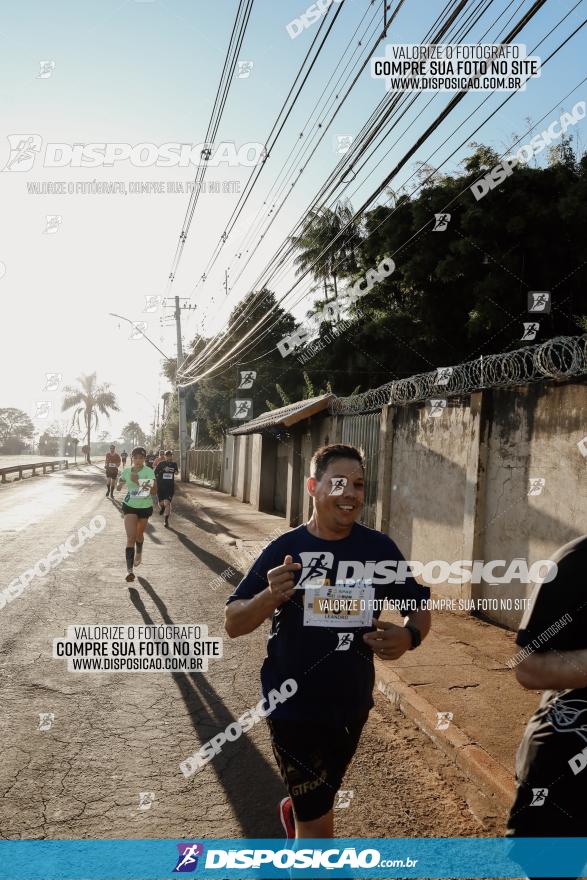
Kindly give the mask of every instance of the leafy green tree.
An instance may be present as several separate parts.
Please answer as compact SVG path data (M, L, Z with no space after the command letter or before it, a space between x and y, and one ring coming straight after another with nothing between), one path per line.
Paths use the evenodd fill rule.
M40 455L57 456L60 452L61 426L57 423L53 423L40 435L38 443L38 454Z
M506 179L478 201L470 187L499 163L500 157L491 146L473 143L459 170L441 175L426 164L417 169L418 190L388 192L390 204L378 204L364 215L360 228L350 229L330 248L329 243L353 213L348 204L309 217L299 237L292 240L298 252L296 262L300 273L319 260L312 270L320 305L333 288L348 327L341 325L338 335L328 321L321 322L314 354L307 347L283 359L276 350L277 341L291 334L298 322L281 309L274 329L257 334L249 348L210 379L197 383L195 409L211 442L220 442L226 426L233 424L227 416L229 400L234 396L238 371L246 367L259 373L252 390L241 395L254 398L254 414L311 396L309 389L331 389L340 396L376 386L396 379L523 346L523 323L537 319L540 331L530 345L560 335L576 335L587 332L587 299L584 293L587 253L587 155L576 157L571 139L566 137L533 164L517 165ZM251 306L255 321L268 309L260 293L252 294L234 309L226 333L217 337L216 361L253 324L246 310ZM344 295L345 288L377 267L384 257L393 259L396 268L350 306ZM528 313L528 291L552 291L552 311L535 317ZM445 231L434 231L434 214L450 214ZM296 356L308 352L303 368Z
M144 446L147 441L147 436L136 421L130 421L122 428L122 434L125 444L131 447L131 449L137 446Z
M306 368L312 377L314 370L327 371L340 395L360 376L362 387L374 387L389 380L452 365L486 354L521 347L524 322L529 320L527 298L528 290L554 290L551 314L540 315L537 342L559 335L575 335L582 332L585 306L583 265L587 259L587 241L584 236L587 220L587 159L556 161L545 167L518 166L509 178L477 202L468 187L500 160L489 147L475 145L461 172L422 188L417 197L399 197L394 207L377 206L365 216L365 235L356 257L361 274L376 266L383 256L392 256L397 266L393 274L378 283L348 311L354 325L315 356ZM450 221L445 232L433 232L434 213L450 213Z
M97 429L100 414L109 418L111 412L120 411L116 399L108 384L97 385L96 373L88 375L83 375L77 379L80 387L65 386L63 390L64 396L62 404L62 411L74 410L71 422L79 428L83 425L87 445L86 460L90 464L90 455L91 435L92 427Z
M289 363L285 363L277 348L277 343L292 333L295 327L295 319L280 307L273 312L269 325L257 333L253 332L240 356L238 363L231 363L210 378L205 378L190 388L193 402L188 409L188 421L196 417L199 421L198 445L221 444L226 429L237 424L231 420L231 401L240 398L253 399L253 417L266 410L266 395L275 393L275 377L281 375L288 392L300 387L299 373ZM238 340L243 338L276 303L275 294L264 289L250 294L231 312L226 330L214 339L214 360L220 360ZM256 372L251 389L239 389L241 373ZM193 360L194 354L190 352L189 360Z
M23 411L19 409L11 407L0 408L0 451L5 454L17 454L23 452L27 445L27 441L32 440L34 432L34 426L29 416Z
M338 278L356 270L356 261L354 248L359 244L361 232L360 223L351 223L354 212L349 202L345 200L340 202L332 209L325 207L319 210L310 212L299 236L294 236L289 240L301 252L294 260L297 270L297 274L301 274L311 267L315 280L323 285L324 301L328 300L328 281L331 280L335 300L338 296ZM330 244L333 238L340 233L342 229L346 229L334 244Z

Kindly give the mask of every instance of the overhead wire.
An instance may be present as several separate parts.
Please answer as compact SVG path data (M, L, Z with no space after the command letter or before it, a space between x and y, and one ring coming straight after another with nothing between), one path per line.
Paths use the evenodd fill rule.
M559 46L556 50L552 53L548 57L543 63L545 63L553 57L571 38L583 27L585 23L583 23L577 27ZM527 14L526 14L523 19L519 22L515 29L508 35L508 39L511 41L519 32L519 31L529 19ZM488 120L490 118L497 112L498 112L505 103L512 98L515 93L514 91L512 94L508 96L502 104L491 113L487 119L482 122L480 127L485 124ZM543 4L544 3L535 3L532 8L529 12L535 15L538 10ZM290 290L285 296L286 296L296 287L299 282L296 282ZM551 34L560 24L560 20L559 23L553 28L551 30L547 36ZM214 365L210 370L206 371L206 374L212 370L217 365ZM441 119L445 118L446 114L444 113L442 114L441 115ZM227 354L231 354L234 353L234 349L233 349ZM221 364L222 360L226 359L226 355L225 358L221 359L218 363ZM255 339L255 344L257 344L259 339ZM283 298L279 301L281 303L285 297L281 297ZM252 333L256 328L252 328L254 329L250 332ZM569 12L564 18L568 17ZM268 314L272 311L275 309L271 309ZM278 302L274 308L278 305L280 304ZM380 191L379 187L376 192ZM482 103L485 103L486 98ZM465 141L464 140L463 144L467 142ZM304 275L308 274L307 271ZM338 237L336 235L335 239ZM311 271L311 266L310 269ZM243 341L242 339L241 342Z
M447 4L432 26L429 29L423 40L428 39L432 32L434 27L442 18L446 19L442 24L441 29L432 37L435 42L441 39L458 17L459 14L466 5L469 0L458 0L451 10L451 3ZM340 168L337 166L314 199L313 204L310 208L306 210L288 237L282 245L280 249L282 252L286 248L286 253L282 259L278 260L272 274L273 274L279 269L285 258L295 250L289 239L294 232L304 221L306 214L322 199L329 184L332 185L340 175ZM401 101L403 96L387 96L379 103L378 108L371 114L371 120L376 119L379 115L379 125L381 122L381 108L391 100ZM210 346L216 348L223 340L217 338L211 341L205 349L199 353L199 359L203 358L210 353ZM350 157L352 161L356 161L351 158L356 151L360 156L360 149L365 149L365 147L359 147L359 138L355 144L353 144L353 150ZM369 135L369 121L363 127L362 131ZM245 310L246 313L249 308L257 307L258 303L254 302L249 305ZM239 316L239 320L244 319L244 314ZM480 5L486 0L479 0ZM259 283L258 280L253 287ZM272 261L275 263L277 258ZM273 277L270 275L269 280ZM350 158L345 156L345 159Z
M301 139L301 134L297 141L291 149L269 191L266 195L262 204L259 208L255 217L250 223L244 239L238 247L239 257L242 253L247 251L247 245L249 240L254 238L263 222L263 219L259 219L263 212L263 208L271 198L274 190L279 183L279 180L288 164L291 163L292 167L279 187L277 194L273 196L274 202L279 198L282 191L289 181L293 173L293 165L298 163L300 151L304 149L304 144ZM230 230L228 230L228 222L225 226L225 230L216 246L212 256L209 260L202 275L195 285L190 296L194 296L199 286L205 283L210 273L217 261L232 229L241 213L242 207L235 217L235 213L239 207L238 203L232 214L235 221L232 225ZM327 89L335 75L337 69L341 65L348 50L351 45L354 38L360 27L359 23L344 52L338 62L325 87ZM312 119L315 114L320 112L320 101L314 108L310 115L302 127L304 132L310 124ZM201 320L205 320L208 311L215 298L213 295L207 305ZM339 86L340 81L344 75L344 70L338 81L332 90L328 99L334 94ZM365 38L365 34L371 25L368 25L364 33L359 41L359 46L355 47L355 52ZM379 15L378 10L375 11L371 22ZM320 121L315 124L318 130L323 126ZM362 22L366 18L367 14L366 12L363 17ZM337 100L338 96L337 94L332 104ZM305 166L308 160L302 160ZM401 4L406 0L400 0ZM269 216L272 212L273 208L269 212Z
M457 0L451 11L451 3L450 0L439 15L434 23L429 29L424 38L426 40L432 32L437 23L446 17L440 29L434 36L434 40L440 39L453 22L469 0ZM378 106L361 130L356 141L351 149L350 157L343 157L347 160L353 156L358 147L364 131L367 135L372 127L372 120L381 117L382 107L392 99L388 95L380 101ZM329 183L332 184L340 175L340 171L338 165L331 174L328 180L314 199L313 205L317 204L324 196ZM312 210L313 206L306 210L290 234L290 236L294 234L295 230L302 224L307 213ZM289 236L279 250L287 248L291 254L294 249L289 241ZM394 10L394 14L388 24L389 25L399 10L401 4ZM371 48L368 58L372 54L376 47L376 45ZM326 125L322 137L325 136L328 126ZM202 357L208 352L204 351L200 353ZM353 84L356 82L361 71L356 77ZM397 100L401 100L401 96L395 96ZM479 0L480 4L485 0ZM275 217L270 221L274 222ZM364 63L361 69L364 69ZM215 344L213 340L212 344Z
M322 201L321 210L325 205L324 200L329 188L332 194L334 185L344 184L343 191L350 185L351 181L345 181L348 172L341 168L339 163L332 172L311 204L304 212L271 261L273 269L270 275L265 279L264 286L270 283L278 272L283 271L285 260L296 251L290 240L305 223L307 215L316 209L317 204ZM366 149L370 141L389 117L389 111L386 105L393 104L396 111L407 99L401 93L383 98L357 137L350 150L341 162L352 169L359 157ZM434 37L435 41L442 38L468 0L460 0L450 16L441 29ZM259 241L234 282L239 280L260 244ZM251 286L254 289L262 284L258 278ZM479 4L486 2L494 2L494 0L479 0ZM324 136L330 123L325 126ZM269 226L275 221L275 214ZM432 30L424 37L425 41ZM338 199L343 194L339 192ZM365 136L368 140L364 144ZM331 200L335 201L331 194Z
M580 81L568 92L563 96L535 123L525 132L514 141L510 146L499 158L503 158L515 146L521 141L555 109L555 107L565 100L579 88L583 83L587 82L587 76ZM478 125L476 129L467 136L438 166L440 168L465 144L485 125L487 121L499 111L503 105L513 97L513 93L505 99L500 106L496 109ZM421 234L432 221L430 218L390 255L393 258ZM275 350L275 346L271 346L269 349L249 361L244 361L239 358L238 363L244 366L267 357L271 352ZM468 184L442 208L442 212L446 211L465 193L469 190L471 184ZM557 47L556 53L560 50L564 44L568 42L576 32L587 24L587 18L562 44ZM370 235L380 227L384 222L388 222L389 218L396 211L393 211L371 230ZM235 368L233 363L230 366L215 373L215 376L220 376L225 374L229 370ZM421 188L430 178L430 174L414 191ZM249 346L254 345L258 345L259 339L258 337ZM439 146L443 146L450 137ZM545 59L544 63L549 59Z
M196 171L196 177L193 190L190 194L181 232L176 247L169 276L165 295L169 296L176 273L180 263L207 169L208 153L216 137L223 113L246 30L250 17L254 0L240 0L223 66L221 75L207 129L204 149Z
M227 230L236 211L240 212L246 203L280 134L290 115L305 84L342 9L345 0L341 0L331 21L328 22L329 9L320 24L318 31L311 44L287 96L284 101L272 128L265 142L265 154L262 161L251 173L243 191L223 233L217 248L221 249L228 234ZM292 102L286 112L287 104L303 71L307 61L310 57L312 50L320 35L322 29L328 23L328 27ZM274 137L275 128L279 126L278 130ZM281 116L285 112L285 117L281 121Z

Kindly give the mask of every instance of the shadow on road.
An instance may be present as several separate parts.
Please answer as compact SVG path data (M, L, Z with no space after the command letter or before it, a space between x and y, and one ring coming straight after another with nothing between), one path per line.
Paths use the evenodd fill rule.
M279 827L276 816L277 804L284 795L283 783L277 773L246 735L233 742L227 741L221 752L210 762L240 824L244 837L258 838L279 836ZM192 724L201 745L238 719L225 705L221 697L201 674L170 673L189 712ZM173 624L166 606L146 579L141 576L137 581L153 601L167 624ZM155 621L151 618L137 589L129 588L131 602L148 625L156 625ZM206 773L211 771L206 767L200 772ZM242 706L242 712L250 707Z
M160 545L163 543L156 535L156 531L155 527L149 519L145 528L145 533L153 543ZM151 518L157 515L155 511Z
M170 525L169 531L175 534L183 546L216 574L220 574L225 571L230 567L235 571L238 576L237 584L244 575L235 569L234 565L229 566L226 561L202 548L197 545L183 533Z
M204 519L199 516L195 506L180 495L178 498L179 504L175 503L176 509L188 520L198 528L214 536L218 535L222 531L216 524ZM228 532L230 536L235 538L238 536Z
M77 470L69 468L67 470L55 471L54 474L63 476L65 480L71 480L77 482L83 481L87 483L99 483L106 487L106 478L104 474L98 474L83 470ZM52 472L47 474L51 476Z

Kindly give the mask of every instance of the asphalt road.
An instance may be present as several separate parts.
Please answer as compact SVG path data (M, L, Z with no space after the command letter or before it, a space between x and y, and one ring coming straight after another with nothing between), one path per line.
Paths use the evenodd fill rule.
M101 513L107 526L42 578L36 576L24 593L0 609L0 693L2 744L0 755L0 836L4 838L131 838L282 837L275 806L285 792L274 765L264 722L224 748L210 764L186 780L178 764L259 700L258 671L265 651L265 629L235 641L224 639L224 658L211 662L208 673L67 673L65 661L52 658L52 639L63 636L68 625L168 623L208 624L210 636L223 636L223 605L230 586L211 592L210 584L232 561L191 506L178 502L168 531L159 516L152 517L146 533L144 562L133 585L125 584L124 531L118 503L105 498L104 480L96 467L70 470L0 487L1 589ZM349 805L336 811L336 833L341 836L481 836L503 832L488 803L435 746L378 693L375 707L345 785ZM46 722L42 731L40 715L53 714Z

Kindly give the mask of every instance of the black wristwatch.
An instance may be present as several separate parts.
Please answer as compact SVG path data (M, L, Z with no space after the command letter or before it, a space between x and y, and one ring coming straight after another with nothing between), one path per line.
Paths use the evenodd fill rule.
M415 625L408 622L405 625L405 629L409 630L412 641L412 644L409 650L413 650L420 646L422 639L421 632Z

